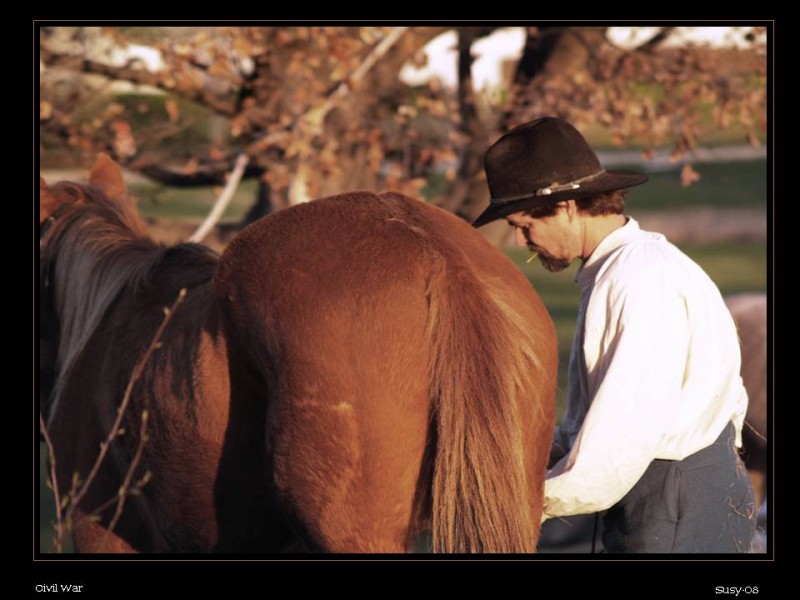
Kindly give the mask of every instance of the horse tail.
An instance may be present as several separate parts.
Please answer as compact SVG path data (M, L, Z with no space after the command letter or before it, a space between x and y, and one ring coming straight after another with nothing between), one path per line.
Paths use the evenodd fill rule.
M540 337L551 323L532 322L529 313L521 317L503 298L503 294L482 284L464 268L442 267L431 282L429 327L433 342L431 389L434 443L429 444L433 466L430 507L433 552L450 553L526 553L535 551L540 525L541 484L529 481L541 461L525 455L540 450L524 440L531 440L532 418L541 424L552 419L552 413L546 416L540 391L548 386L536 349L546 348L547 341Z

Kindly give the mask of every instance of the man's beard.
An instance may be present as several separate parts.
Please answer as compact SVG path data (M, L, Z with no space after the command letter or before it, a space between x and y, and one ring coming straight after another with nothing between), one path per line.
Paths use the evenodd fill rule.
M529 251L538 253L538 258L543 267L550 272L559 272L564 270L569 267L571 261L564 259L559 259L552 256L537 247L529 247Z

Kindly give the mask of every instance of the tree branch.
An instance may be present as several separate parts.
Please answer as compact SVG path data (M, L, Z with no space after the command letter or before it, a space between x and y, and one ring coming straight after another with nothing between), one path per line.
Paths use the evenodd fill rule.
M581 28L577 27L572 27L567 30L567 32L576 37L583 46L588 54L589 62L588 60L590 70L596 73L596 67L598 59L597 53L594 46L581 31ZM605 27L602 30L605 38ZM593 30L597 28L590 28Z
M638 52L648 54L652 54L657 46L667 39L674 31L676 27L663 27L652 37L647 41L642 44L624 52L617 58L613 69L611 78L614 79L620 74L627 58L633 54Z
M56 533L55 546L56 552L61 552L62 550L64 520L62 514L62 499L60 495L56 475L56 458L54 448L42 415L39 413L39 426L48 450L48 459L50 470L49 475L50 481L54 496L56 515Z
M202 241L217 222L230 202L238 186L248 161L248 157L244 154L240 154L236 161L235 166L229 177L225 187L209 213L198 229L189 237L188 241L198 243Z
M108 529L109 534L119 521L126 497L139 492L149 480L149 472L131 488L135 471L143 455L148 417L146 408L142 413L139 441L135 455L115 496L101 504L92 511L82 515L77 521L73 522L73 517L92 484L105 460L111 444L121 433L121 424L130 402L134 388L152 355L161 345L160 339L176 310L186 297L186 289L182 288L172 306L164 309L165 316L144 353L134 366L115 420L85 481L79 483L77 471L73 474L71 490L63 499L59 492L56 470L56 458L54 448L42 415L40 413L40 430L47 446L49 453L50 471L49 475L56 503L56 538L54 542L56 552L61 552L63 547L63 538L66 532L85 519L93 519L110 506L116 503L116 509ZM65 513L62 509L69 504Z
M153 180L168 186L181 187L197 187L224 184L225 177L231 168L229 163L216 162L197 169L189 173L183 173L165 168L161 164L138 161L130 167ZM259 177L264 171L263 167L251 163L245 167L242 178Z
M115 511L113 516L107 528L108 535L111 534L119 521L121 517L125 501L127 497L131 492L131 484L135 472L142 458L145 444L147 440L147 426L149 418L149 414L146 409L142 412L140 425L139 440L134 457L127 471L122 484L119 488ZM146 475L139 483L145 483L149 479Z
M675 31L676 27L663 27L651 38L634 49L637 51L650 53L659 45L672 35L671 34Z
M320 107L310 109L295 122L306 123L310 123L312 127L320 128L326 116L348 92L362 80L365 75L386 52L408 31L410 27L394 27L386 37L379 42L365 58L363 62L347 77L339 82Z
M301 115L293 120L284 130L272 132L250 144L245 151L248 155L254 155L261 152L272 144L287 138L299 128L306 128L315 131L319 131L328 113L359 83L378 61L382 57L396 44L405 33L409 31L410 27L396 27L372 49L359 66L354 69L348 76L337 83L320 105L312 106Z
M233 116L235 112L235 98L222 98L210 91L204 85L198 88L184 87L178 86L168 73L162 71L152 72L142 68L134 68L128 65L115 66L85 58L60 53L49 50L43 50L41 54L43 63L50 67L57 67L79 72L101 75L110 79L151 86L192 101L200 103L214 111L225 116ZM205 80L209 78L204 72L200 71Z
M133 395L133 389L140 378L151 356L161 345L160 339L176 310L186 296L186 289L182 288L172 306L164 309L165 315L151 342L140 359L135 365L125 390L122 401L118 409L116 418L106 439L101 445L101 450L88 476L72 499L72 508L79 506L80 502L85 496L94 479L95 479L113 441L118 436L124 415Z
M468 220L476 216L477 205L485 199L487 190L483 178L483 156L489 144L488 133L479 116L476 105L471 67L474 59L472 55L472 44L481 34L476 28L458 28L458 90L460 127L468 137L468 142L463 154L455 184L445 200L439 205L444 209L454 213Z
M458 33L458 65L457 69L458 81L458 92L460 123L462 130L469 134L483 134L484 132L477 112L471 68L474 61L472 54L472 44L476 37L475 32L467 28L459 28Z

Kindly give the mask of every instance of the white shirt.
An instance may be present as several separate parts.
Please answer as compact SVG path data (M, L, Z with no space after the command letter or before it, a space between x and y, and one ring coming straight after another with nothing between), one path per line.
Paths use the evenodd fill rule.
M545 518L602 511L617 503L637 482L653 459L682 459L713 443L730 420L736 426L736 444L741 447L741 431L748 400L740 375L740 352L736 328L716 286L699 266L661 235L640 230L637 222L629 217L626 224L605 237L575 275L582 292L569 368L567 411L553 441L570 450L549 472L545 483Z

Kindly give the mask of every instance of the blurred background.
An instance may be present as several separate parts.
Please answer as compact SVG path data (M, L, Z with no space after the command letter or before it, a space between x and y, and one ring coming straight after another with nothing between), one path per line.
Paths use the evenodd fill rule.
M130 189L156 238L172 243L188 238L209 211L241 153L250 160L233 200L205 243L220 251L241 227L269 213L312 199L353 189L398 190L472 220L489 201L482 166L484 152L504 131L539 116L558 115L572 122L596 149L605 168L635 168L649 173L651 182L629 193L627 211L646 229L664 233L703 267L726 295L767 291L767 213L772 199L767 176L767 30L761 26L701 27L59 27L39 25L39 152L41 173L50 184L62 179L84 180L98 151L106 152L124 166ZM509 246L510 229L502 222L481 229L488 239L517 262L544 300L556 324L560 350L559 415L564 409L567 359L580 295L573 281L577 264L559 274L546 273L537 262L526 264L527 252ZM44 552L51 548L52 501L43 473L40 500L40 544ZM555 540L563 550L588 551L588 547Z

